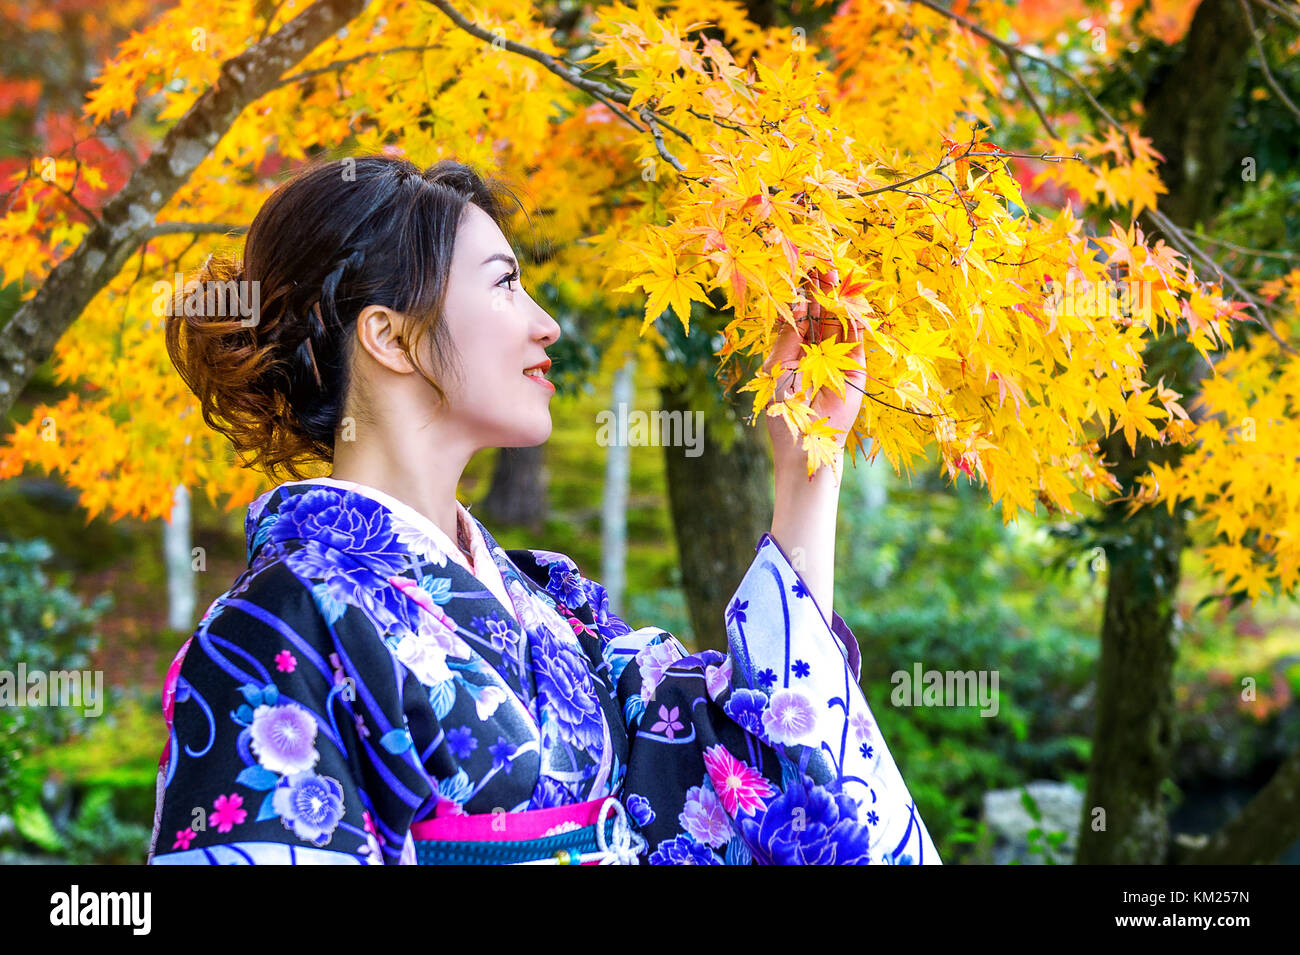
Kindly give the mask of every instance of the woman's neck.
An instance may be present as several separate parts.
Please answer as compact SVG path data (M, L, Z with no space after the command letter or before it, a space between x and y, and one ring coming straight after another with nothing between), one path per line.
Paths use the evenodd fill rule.
M449 454L414 451L409 447L402 449L394 444L388 447L349 447L336 444L336 448L331 477L372 487L406 504L431 521L445 533L450 540L459 544L462 539L456 495L459 480L468 461L468 455L463 461Z

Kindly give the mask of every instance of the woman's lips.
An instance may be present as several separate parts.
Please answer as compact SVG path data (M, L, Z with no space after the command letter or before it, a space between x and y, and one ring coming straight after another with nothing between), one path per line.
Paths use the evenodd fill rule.
M524 374L524 377L553 394L556 390L554 385L544 377Z

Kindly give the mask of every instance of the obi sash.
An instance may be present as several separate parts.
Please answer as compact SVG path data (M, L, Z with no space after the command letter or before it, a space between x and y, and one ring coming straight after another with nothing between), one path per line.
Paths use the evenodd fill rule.
M616 797L610 796L586 802L526 811L441 816L415 823L410 827L418 864L433 865L520 864L639 864L638 855L647 847L644 838L630 828L624 807Z

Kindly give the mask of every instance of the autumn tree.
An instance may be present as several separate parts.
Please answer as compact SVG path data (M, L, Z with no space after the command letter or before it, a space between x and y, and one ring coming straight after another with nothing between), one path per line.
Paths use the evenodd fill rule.
M62 473L91 514L164 516L177 482L238 507L264 486L205 424L165 356L160 312L186 274L252 216L283 167L310 157L392 151L424 164L449 156L516 178L549 247L530 259L528 276L564 307L598 318L587 331L610 362L635 351L671 389L672 341L707 341L711 375L746 402L742 417L775 416L801 437L811 471L835 464L835 435L813 411L819 389L843 392L849 370L865 372L865 402L847 438L849 457L882 455L902 474L933 453L949 478L980 482L1006 522L1039 511L1068 516L1120 496L1148 509L1223 497L1185 469L1116 475L1117 457L1141 460L1146 446L1216 448L1211 417L1188 414L1190 383L1152 359L1167 336L1207 362L1256 324L1282 349L1293 298L1268 311L1215 271L1188 232L1158 210L1160 155L1137 123L1118 121L1063 67L997 35L994 24L1054 25L1039 5L851 1L802 9L728 2L583 6L494 2L323 0L307 5L181 0L122 42L85 101L85 121L119 127L132 117L166 127L154 152L120 182L111 182L74 149L32 161L10 178L0 233L4 281L19 283L24 301L0 335L0 411L7 411L38 365L50 358L72 393L14 426L0 455L0 478L28 466ZM1283 590L1295 586L1293 536L1258 520L1260 510L1293 513L1281 487L1239 523ZM837 318L839 330L809 341L795 367L762 369L801 296ZM1042 167L1093 212L1031 204L1019 175L1027 163ZM1036 95L1045 73L1099 109L1059 122ZM1111 808L1131 831L1148 825L1146 778ZM1267 374L1248 375L1250 401L1283 411L1289 398ZM1031 149L1007 148L998 123L1039 121ZM1174 37L1188 27L1161 4L1153 15ZM66 202L73 177L96 190L90 201ZM1271 0L1250 0L1271 18L1287 19ZM866 362L856 362L848 337L863 338ZM1125 842L1159 854L1161 839ZM790 398L775 398L785 380L798 385Z

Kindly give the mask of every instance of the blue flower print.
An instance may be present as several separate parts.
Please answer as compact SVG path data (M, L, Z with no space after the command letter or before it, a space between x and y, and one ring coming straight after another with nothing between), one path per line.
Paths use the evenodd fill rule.
M377 562L389 573L398 573L407 563L407 554L392 529L386 508L370 498L349 491L345 493L336 488L316 487L302 494L283 496L277 511L279 518L271 528L271 540L303 539L320 541L329 548L366 557L368 562Z
M804 773L802 785L793 785L769 804L765 812L755 818L744 816L739 818L742 835L760 860L767 864L786 865L864 865L870 862L870 831L857 821L857 804L851 797L816 784Z
M467 759L478 745L478 740L467 726L461 726L448 731L446 735L446 742L453 753L459 760Z
M494 609L489 617L475 616L471 621L471 627L478 633L483 636L513 669L518 670L520 662L519 651L519 634L511 628L511 624L500 617L498 611Z
M543 775L539 778L537 786L529 802L529 809L542 809L566 805L578 801L567 787L552 777Z
M555 720L559 736L581 749L598 753L604 741L603 717L591 677L589 661L568 643L561 640L547 627L541 626L531 632L534 638L532 659L538 696Z
M768 697L759 691L742 688L734 691L723 705L723 711L733 720L746 730L761 739L765 737L762 719L762 714L768 704Z
M730 623L734 620L739 626L747 622L746 609L748 606L748 601L737 601L729 604L726 613L726 622Z
M649 865L718 865L722 864L710 848L683 834L661 843L649 857Z
M489 751L493 757L493 767L504 771L508 776L511 772L517 747L508 742L504 737L499 736L497 743L489 746Z
M770 690L777 680L777 674L770 668L765 668L762 672L758 674L758 681L761 687Z
M546 589L554 598L572 610L582 606L588 601L587 593L581 585L582 576L565 562L556 562L549 565L549 580Z
M638 793L629 793L626 799L626 807L638 826L645 827L652 823L657 816L648 799Z
M318 775L312 772L303 772L281 778L273 793L273 808L282 818L282 823L297 836L319 847L328 844L343 815L343 791L339 782L331 777Z
M793 667L793 671L796 677L801 678L807 678L810 673L810 665L805 661L800 659L795 661Z

